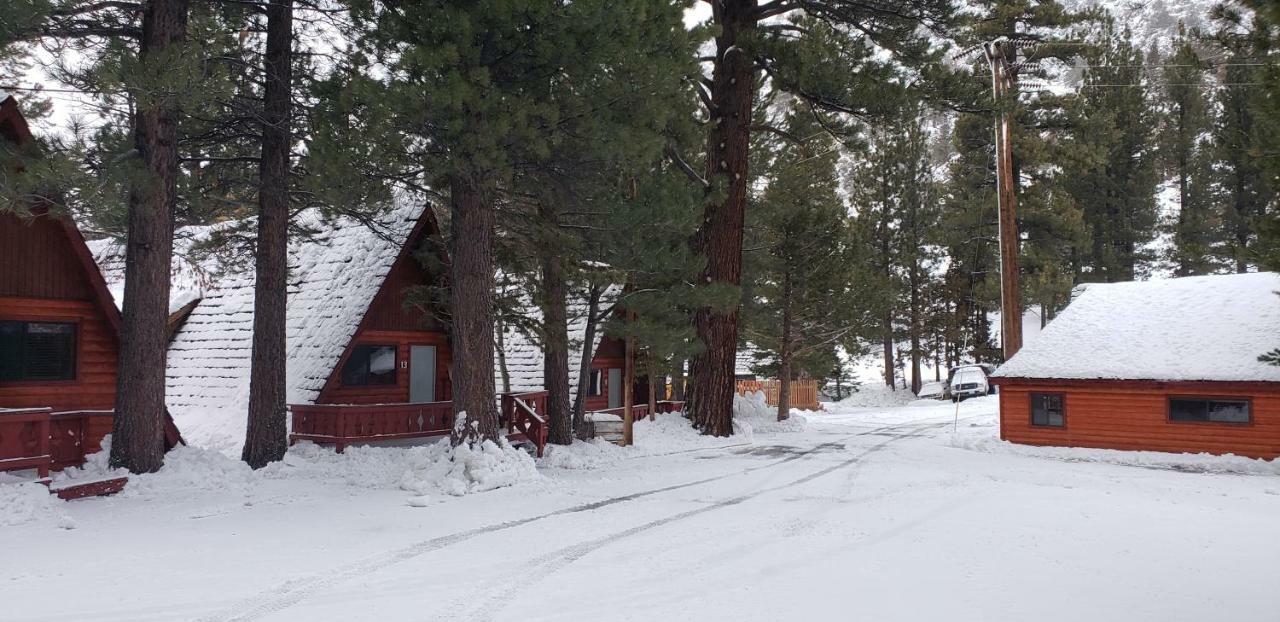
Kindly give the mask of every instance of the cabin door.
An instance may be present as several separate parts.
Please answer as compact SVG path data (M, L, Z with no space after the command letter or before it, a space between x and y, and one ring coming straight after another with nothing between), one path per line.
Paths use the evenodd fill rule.
M623 406L623 385L622 374L623 370L619 368L610 368L608 371L608 408L618 408Z
M436 401L435 389L436 385L436 346L426 346L412 345L410 349L409 373L410 379L410 402L417 403L432 402Z

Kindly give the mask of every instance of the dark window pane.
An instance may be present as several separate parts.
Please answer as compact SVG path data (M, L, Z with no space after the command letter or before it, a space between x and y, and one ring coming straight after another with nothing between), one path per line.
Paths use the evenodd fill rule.
M1031 397L1032 411L1032 424L1038 426L1063 427L1065 423L1064 401L1062 394L1042 394L1032 393Z
M0 325L0 381L13 381L22 379L22 346L25 329L24 322L2 321Z
M1208 409L1209 417L1210 421L1233 423L1248 423L1250 420L1249 403L1246 401L1231 401L1213 400L1209 402Z
M25 378L31 380L65 380L74 378L75 348L75 325L56 323L28 323L24 347Z
M1182 398L1170 399L1169 406L1169 418L1173 421L1206 422L1237 423L1248 423L1250 419L1249 402L1245 400L1225 400Z
M343 367L342 374L342 384L348 386L381 385L396 385L396 346L361 345L355 347Z
M7 321L0 323L0 380L23 381L71 380L75 378L76 328L74 324L62 323Z

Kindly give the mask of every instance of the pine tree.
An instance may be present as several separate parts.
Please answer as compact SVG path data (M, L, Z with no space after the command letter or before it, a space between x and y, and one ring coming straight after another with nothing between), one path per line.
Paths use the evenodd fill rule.
M682 168L706 190L702 224L693 241L694 250L707 259L701 281L737 288L741 284L743 227L751 177L749 167L754 105L761 76L767 76L769 87L796 95L828 128L837 125L839 115L874 116L892 111L897 103L894 64L872 53L873 46L896 52L899 59L912 62L926 59L929 43L922 35L920 26L940 28L950 17L952 6L948 0L892 0L871 5L823 0L783 1L727 0L712 3L712 26L716 29L708 79L695 75L710 121L704 150L705 168L701 175L686 163ZM739 332L739 310L735 304L726 309L702 308L695 313L696 331L706 350L691 362L693 392L689 408L695 426L710 435L725 436L732 434L733 375Z
M783 125L789 138L772 150L771 165L765 173L768 184L748 218L747 290L751 297L744 302L744 333L759 350L777 362L776 377L782 382L777 405L779 421L790 416L790 381L803 376L824 377L835 365L836 345L858 329L859 296L855 296L861 264L852 258L847 210L839 195L835 164L839 156L838 144L827 135L807 111L791 109Z
M1207 274L1216 271L1219 267L1214 255L1221 253L1222 223L1213 187L1213 154L1207 138L1212 128L1210 103L1207 98L1208 66L1202 59L1194 36L1181 24L1172 55L1165 61L1169 66L1163 73L1163 88L1159 95L1163 109L1160 115L1160 157L1163 168L1174 181L1178 195L1178 215L1172 226L1172 260L1177 276Z
M254 322L247 429L242 459L256 469L283 458L288 447L286 393L286 320L292 136L291 132L293 88L292 76L293 0L270 0L266 8L265 84L261 125L262 136L259 169L258 213L255 258Z
M1224 224L1227 249L1225 259L1236 272L1246 272L1256 261L1253 252L1257 239L1259 222L1265 218L1269 207L1275 199L1274 184L1276 178L1265 170L1263 159L1257 156L1269 150L1263 140L1265 121L1259 118L1264 106L1259 93L1251 84L1256 73L1253 67L1240 65L1252 57L1249 49L1240 44L1233 44L1228 50L1230 54L1222 78L1225 86L1219 90L1217 105L1222 111L1213 133L1223 171L1222 187L1224 203Z
M1150 257L1145 245L1154 237L1156 221L1153 114L1148 97L1143 54L1131 44L1129 33L1108 21L1084 56L1087 67L1080 93L1070 109L1070 120L1075 128L1070 137L1074 157L1065 167L1065 183L1071 195L1082 207L1091 242L1077 266L1080 280L1110 282L1134 280Z
M575 129L584 129L612 93L635 97L653 85L632 83L624 72L649 55L670 54L667 35L679 28L681 4L633 1L560 3L531 0L423 0L394 4L357 0L351 3L357 31L357 51L343 73L342 116L368 109L369 116L356 122L382 136L374 141L390 145L398 163L377 172L407 186L445 190L450 204L450 295L454 365L454 408L461 422L453 442L498 438L497 415L494 405L494 310L492 301L495 238L499 224L499 207L518 198L520 176L549 162ZM682 72L667 72L660 78L678 84Z

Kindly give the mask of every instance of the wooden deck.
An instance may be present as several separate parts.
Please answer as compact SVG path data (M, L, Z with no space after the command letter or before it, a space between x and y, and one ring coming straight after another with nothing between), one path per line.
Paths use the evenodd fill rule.
M420 439L446 436L451 433L454 415L452 401L424 403L352 404L331 404L289 405L293 422L289 442L308 441L323 444L332 444L339 454L350 444L411 439ZM502 395L499 402L501 423L507 430L508 438L513 442L528 442L534 446L539 457L543 454L549 429L545 418L547 391Z

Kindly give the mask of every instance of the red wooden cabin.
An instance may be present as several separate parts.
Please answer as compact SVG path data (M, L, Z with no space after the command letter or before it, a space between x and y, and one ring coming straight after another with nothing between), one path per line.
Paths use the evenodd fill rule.
M1280 367L1260 362L1257 356L1280 345L1280 274L1256 273L1088 286L1071 305L1000 369L991 380L1000 387L1001 438L1017 443L1117 449L1233 454L1270 460L1280 456Z
M50 470L83 464L86 454L98 451L104 437L111 432L116 388L119 312L80 232L69 219L51 214L44 206L33 206L29 215L20 216L10 211L0 212L0 470L34 468L43 476ZM21 145L32 139L12 97L0 101L0 135L11 144Z

